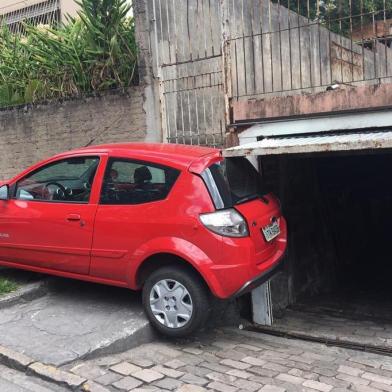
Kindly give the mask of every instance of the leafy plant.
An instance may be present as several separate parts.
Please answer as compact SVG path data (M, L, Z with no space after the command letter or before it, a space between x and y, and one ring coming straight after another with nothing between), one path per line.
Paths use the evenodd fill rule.
M17 289L17 284L9 279L3 278L0 277L0 295L9 293Z
M131 7L126 0L80 0L81 10L76 18L69 18L66 23L54 27L38 25L38 26L24 25L25 36L14 35L4 26L0 31L0 106L34 102L46 99L74 96L95 91L116 88L126 88L135 82L137 57L137 51L133 18L128 16Z

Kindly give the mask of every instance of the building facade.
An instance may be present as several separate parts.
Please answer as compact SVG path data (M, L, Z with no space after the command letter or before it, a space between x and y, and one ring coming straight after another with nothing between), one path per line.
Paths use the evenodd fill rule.
M164 141L168 142L232 147L224 151L225 156L247 156L261 172L268 188L278 195L289 224L289 247L283 272L252 293L254 322L269 326L290 307L299 306L305 301L316 303L324 294L336 312L347 293L352 306L356 300L363 305L370 305L359 296L365 290L382 302L376 294L389 287L385 279L392 271L389 265L388 214L392 201L392 189L388 171L392 162L392 89L391 6L381 0L372 8L364 9L364 2L345 0L327 2L294 0L190 0L186 2L171 0L135 0L135 14L140 52L140 68L143 77L150 79L159 96L160 123Z
M23 23L28 23L36 25L52 25L57 23L66 21L67 15L74 16L77 14L79 7L74 0L48 0L44 1L40 0L3 0L0 5L0 25L7 25L11 31L16 33L23 32Z

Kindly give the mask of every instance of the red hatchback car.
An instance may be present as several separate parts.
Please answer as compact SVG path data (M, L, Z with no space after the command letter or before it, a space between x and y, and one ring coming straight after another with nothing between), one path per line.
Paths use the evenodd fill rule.
M167 144L119 144L84 148L61 154L33 166L11 180L0 184L0 265L139 290L143 289L143 304L148 317L156 329L170 336L184 336L202 326L208 315L210 293L219 298L225 299L243 294L270 278L278 267L286 248L286 223L281 213L279 203L274 196L265 192L259 174L245 158L223 158L219 149Z

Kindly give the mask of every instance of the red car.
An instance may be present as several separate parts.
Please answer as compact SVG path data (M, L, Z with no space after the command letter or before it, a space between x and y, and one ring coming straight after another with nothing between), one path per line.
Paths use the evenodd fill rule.
M251 290L271 277L279 265L286 248L286 223L281 213L279 203L274 196L265 192L259 174L245 158L223 158L219 149L169 144L119 144L84 148L61 154L33 166L9 181L0 184L0 265L139 290L143 289L143 305L151 322L157 330L171 336L184 336L202 326L208 315L210 293L222 299L238 296Z

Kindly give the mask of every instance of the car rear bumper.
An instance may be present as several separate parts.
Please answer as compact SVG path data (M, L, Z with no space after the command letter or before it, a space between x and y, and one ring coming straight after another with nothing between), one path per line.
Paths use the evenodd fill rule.
M284 267L283 257L279 262L272 267L265 271L263 273L248 281L238 290L229 298L236 298L241 296L253 290L264 283L269 280Z
M252 290L270 279L280 269L287 247L287 227L286 222L282 216L282 231L279 237L276 238L274 248L256 252L252 238L228 239L224 242L223 251L223 256L224 264L216 265L209 266L209 276L214 278L210 280L209 286L213 294L219 298L226 299L240 296Z

